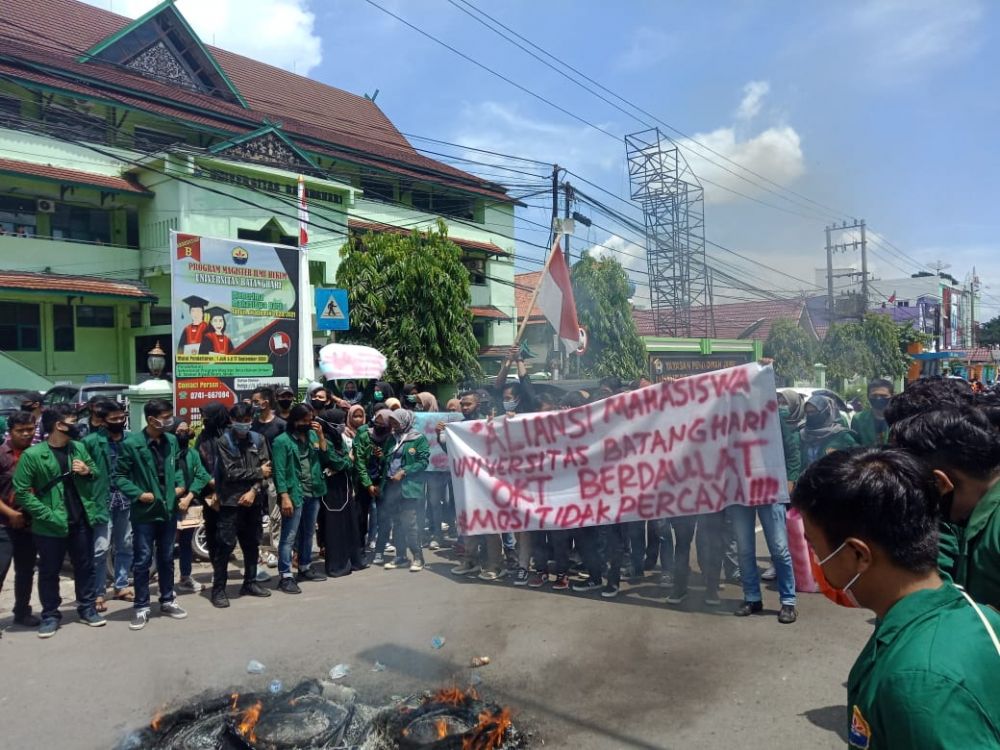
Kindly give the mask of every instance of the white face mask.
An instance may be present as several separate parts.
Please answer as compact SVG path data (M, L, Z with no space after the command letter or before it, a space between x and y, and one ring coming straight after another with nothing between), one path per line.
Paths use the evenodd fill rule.
M857 580L861 577L862 573L858 572L844 587L838 590L851 604L854 608L862 608L854 595L850 590ZM847 542L845 539L834 551L818 562L819 567L821 568L847 546ZM830 598L836 603L840 604L842 603Z

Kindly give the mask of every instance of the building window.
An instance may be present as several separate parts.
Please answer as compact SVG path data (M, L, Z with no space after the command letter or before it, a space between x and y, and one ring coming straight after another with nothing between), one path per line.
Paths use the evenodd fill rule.
M56 203L55 212L51 214L52 238L85 242L97 244L111 244L111 211L68 205L61 203Z
M53 305L53 346L55 351L75 351L75 344L74 312L72 305Z
M430 191L418 190L414 189L411 193L411 204L414 209L430 213L432 209L431 196Z
M474 199L459 196L449 195L441 195L435 194L433 197L433 207L435 212L441 215L453 217L471 221L475 220L475 203Z
M36 304L5 302L0 302L0 350L11 351L41 351L40 321L40 306Z
M0 96L0 124L9 125L15 127L21 126L20 114L21 104L20 99L14 97L4 96Z
M113 307L101 306L80 305L76 309L76 323L78 327L99 328L114 328L115 322L115 313Z
M393 183L389 180L369 175L362 175L360 178L360 187L364 194L364 198L391 202L395 201L395 192Z
M472 325L472 330L478 344L482 347L486 346L488 342L487 323L480 321L474 321Z
M462 262L468 271L470 276L470 282L472 285L485 286L487 282L486 279L486 258L464 257Z

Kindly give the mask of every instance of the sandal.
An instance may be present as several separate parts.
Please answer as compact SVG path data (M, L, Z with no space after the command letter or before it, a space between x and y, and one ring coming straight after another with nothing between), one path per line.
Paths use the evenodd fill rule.
M97 597L95 601L95 610L100 613L106 612L108 608L105 601L104 597Z
M115 589L114 599L121 600L128 602L134 602L134 590L130 587L122 589Z

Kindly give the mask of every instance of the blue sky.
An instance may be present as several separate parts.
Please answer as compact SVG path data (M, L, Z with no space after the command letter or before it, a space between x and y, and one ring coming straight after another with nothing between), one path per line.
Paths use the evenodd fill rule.
M996 137L1000 120L1000 47L996 44L1000 6L986 0L887 0L835 3L767 2L625 2L513 0L487 4L470 0L494 17L677 129L780 185L769 184L714 155L701 160L693 143L687 151L696 174L723 187L706 185L706 233L709 239L809 282L824 264L824 223L852 216L866 219L874 237L870 266L878 279L898 278L940 258L961 281L977 266L989 315L1000 313L1000 247L994 178L1000 167ZM627 196L628 187L622 136L644 125L572 84L482 26L446 0L377 0L381 5L502 74L614 135L599 132L478 68L361 0L179 0L178 6L205 39L357 93L379 91L377 102L402 131L561 164L616 194ZM807 285L710 249L720 263L733 263L754 275L754 284L771 289L796 289ZM603 243L635 255L642 252L623 229L611 241L607 232L592 229L574 238L574 248ZM131 16L153 5L150 0L90 0ZM518 239L544 243L544 231L519 221ZM643 262L619 255L642 284ZM524 244L524 256L540 257L542 251ZM541 210L524 217L544 221ZM717 164L746 176L739 180Z

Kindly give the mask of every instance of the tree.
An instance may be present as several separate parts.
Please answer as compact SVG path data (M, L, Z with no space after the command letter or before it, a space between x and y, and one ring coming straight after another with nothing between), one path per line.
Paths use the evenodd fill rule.
M991 346L1000 345L1000 315L987 322L980 325L977 335L977 340L980 345L985 346Z
M478 360L478 344L472 329L470 277L461 260L461 249L448 239L446 226L439 221L438 229L406 235L387 233L370 234L351 241L341 249L342 261L337 272L337 285L348 290L351 330L339 338L345 342L371 346L382 352L388 360L387 380L429 383L450 383L483 377Z
M591 377L617 376L625 380L635 379L648 372L647 356L645 346L636 328L631 312L628 277L622 266L613 258L597 258L587 255L572 267L571 278L580 325L588 331L588 347L581 359L582 372Z
M774 322L764 346L764 356L774 359L774 367L776 375L790 386L796 380L809 379L816 359L816 345L813 339L796 321L789 319L779 319Z
M821 359L827 368L827 377L841 389L845 380L871 372L873 359L869 350L865 343L861 323L851 322L847 323L835 323L830 326L821 348Z
M905 374L909 360L905 352L905 345L901 340L902 326L895 323L889 315L878 313L865 314L861 327L863 338L871 357L870 369L861 373L870 378L877 377L900 377ZM908 323L905 327L913 330Z
M912 328L912 324L897 324L887 315L879 313L868 313L862 321L831 325L822 347L821 358L827 366L827 374L834 381L842 385L843 381L858 376L867 378L882 377L897 378L905 374L910 359L906 351L908 344L915 341L925 342L927 337Z

